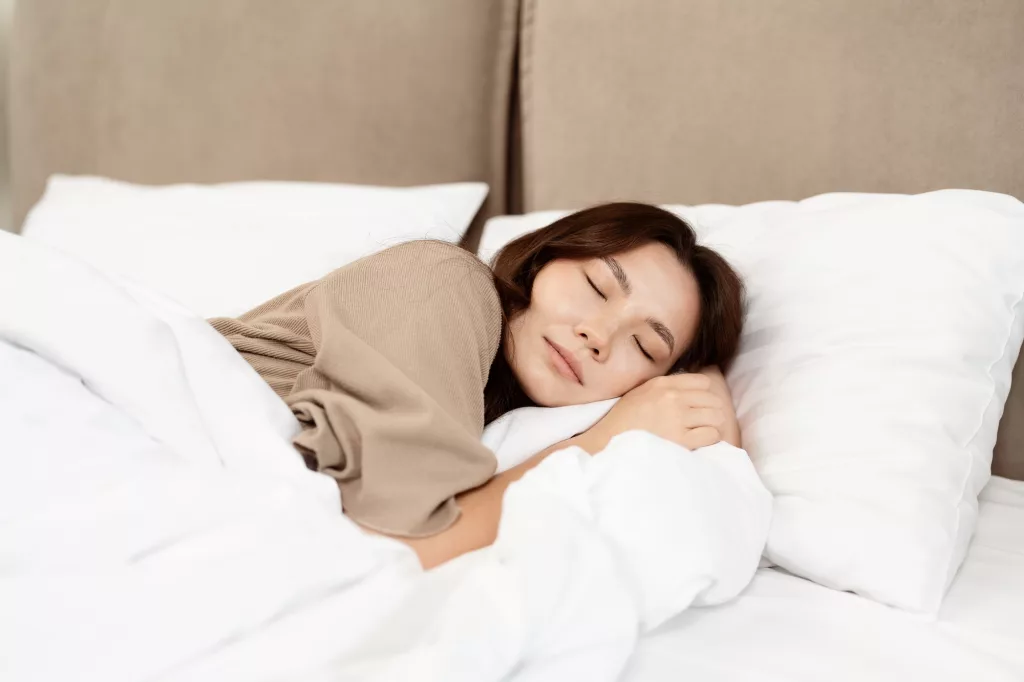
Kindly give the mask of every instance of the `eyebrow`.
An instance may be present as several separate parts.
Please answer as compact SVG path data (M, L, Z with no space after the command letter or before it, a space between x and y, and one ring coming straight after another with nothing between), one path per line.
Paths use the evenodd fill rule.
M649 317L646 322L664 342L668 345L670 353L674 352L675 341L674 336L668 328L664 324L657 320Z
M632 287L627 275L619 262L614 257L604 257L603 260L609 268L626 296L631 295Z
M604 257L602 259L611 271L625 295L630 295L632 287L628 277L621 265L614 257ZM649 318L645 321L652 329L668 346L670 354L674 352L675 341L674 336L670 330L661 322L653 318Z

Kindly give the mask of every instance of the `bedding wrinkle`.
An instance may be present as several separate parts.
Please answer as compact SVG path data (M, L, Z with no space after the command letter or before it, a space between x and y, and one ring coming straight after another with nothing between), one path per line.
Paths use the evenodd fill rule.
M454 496L485 483L495 472L496 458L480 441L484 423L484 390L501 334L501 308L489 268L468 252L444 242L418 241L396 246L341 268L320 279L280 295L236 319L218 318L210 321L287 404L304 429L293 441L309 466L333 477L340 487L344 511L363 526L387 534L414 537L430 536L448 528L460 515Z

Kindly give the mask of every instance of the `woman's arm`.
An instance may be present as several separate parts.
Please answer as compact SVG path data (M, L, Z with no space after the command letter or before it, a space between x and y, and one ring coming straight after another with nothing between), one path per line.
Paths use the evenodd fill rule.
M704 373L675 375L653 379L625 395L603 419L585 432L550 447L515 467L494 477L485 484L456 496L462 514L448 529L430 537L416 538L396 538L410 546L417 554L423 567L429 569L461 555L490 545L495 541L501 516L503 496L507 488L551 454L567 447L576 446L593 455L603 450L614 436L633 429L645 430L692 450L724 440L739 446L739 433L725 381L716 369Z
M711 382L708 390L721 399L724 418L720 428L720 435L722 440L738 448L742 448L742 437L731 393L727 383L719 367L712 366L701 369L700 374L708 377Z
M461 510L461 515L448 529L430 537L416 538L395 538L410 546L417 554L422 565L427 570L461 555L493 544L496 538L501 515L503 497L507 488L551 454L559 450L575 445L582 445L574 438L554 445L516 466L494 477L482 486L461 494L456 498Z

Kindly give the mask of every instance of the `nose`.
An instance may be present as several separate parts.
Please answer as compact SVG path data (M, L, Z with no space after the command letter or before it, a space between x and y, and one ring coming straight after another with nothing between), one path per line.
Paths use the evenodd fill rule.
M606 329L606 325L590 322L577 325L576 332L577 336L583 341L584 345L590 352L594 359L602 362L606 360L609 354L610 349L609 340L611 336L610 330Z

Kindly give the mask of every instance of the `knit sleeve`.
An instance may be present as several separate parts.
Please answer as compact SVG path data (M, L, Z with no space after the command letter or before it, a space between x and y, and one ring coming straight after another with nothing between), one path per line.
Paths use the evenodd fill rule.
M495 472L496 458L480 441L484 419L483 392L501 333L501 310L489 269L474 256L452 245L436 242L412 242L377 254L334 272L307 293L303 305L316 356L311 367L302 371L286 401L305 428L294 442L306 458L339 483L345 513L368 528L396 536L428 536L446 529L460 514L454 496L486 482Z

